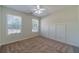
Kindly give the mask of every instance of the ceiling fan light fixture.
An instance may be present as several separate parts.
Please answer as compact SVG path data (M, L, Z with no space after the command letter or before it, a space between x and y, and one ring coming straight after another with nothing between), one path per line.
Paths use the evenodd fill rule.
M40 14L44 12L42 11L46 10L44 8L40 8L40 6L38 4L36 10L35 8L33 13L35 14Z
M37 14L41 14L43 12L39 10L38 10L34 12Z

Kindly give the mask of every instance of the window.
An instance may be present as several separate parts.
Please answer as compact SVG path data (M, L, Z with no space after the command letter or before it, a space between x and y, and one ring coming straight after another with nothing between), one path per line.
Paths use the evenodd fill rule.
M38 32L39 30L39 21L36 19L32 19L32 32Z
M7 15L7 19L8 29L8 34L21 33L21 26L22 18L19 16L11 15Z

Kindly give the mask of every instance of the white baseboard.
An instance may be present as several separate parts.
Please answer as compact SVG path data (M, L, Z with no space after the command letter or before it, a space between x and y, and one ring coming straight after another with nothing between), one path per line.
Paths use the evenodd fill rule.
M32 36L26 37L19 39L17 39L17 40L4 43L0 44L0 46L13 43L19 41L23 40L28 39L39 36L40 35L36 35Z

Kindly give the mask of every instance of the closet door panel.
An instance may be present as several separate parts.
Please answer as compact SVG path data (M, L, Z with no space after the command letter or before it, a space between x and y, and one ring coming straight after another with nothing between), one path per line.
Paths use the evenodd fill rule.
M49 30L48 34L49 32L49 37L50 39L54 39L55 41L55 34L56 36L55 28L55 24L50 24L49 26Z
M42 33L40 33L43 37L44 35L44 23L43 22L45 21L41 20L41 24L40 28L41 26L40 31Z
M66 37L65 32L65 26L67 25L63 24L56 24L56 40L57 40L61 42L66 42L65 37Z
M41 20L41 35L47 37L48 37L48 27L47 20Z
M77 46L79 47L79 24L77 23L73 23L71 24L67 24L67 43L72 45Z

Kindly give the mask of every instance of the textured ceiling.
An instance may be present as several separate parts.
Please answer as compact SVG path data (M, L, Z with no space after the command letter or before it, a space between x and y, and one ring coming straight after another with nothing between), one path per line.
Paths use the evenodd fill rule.
M16 10L19 11L32 14L33 15L39 17L43 17L51 14L57 11L66 7L70 7L67 5L40 5L40 8L45 8L46 10L42 13L38 15L37 14L33 14L33 9L37 8L36 7L36 5L6 5L5 7L11 8Z

